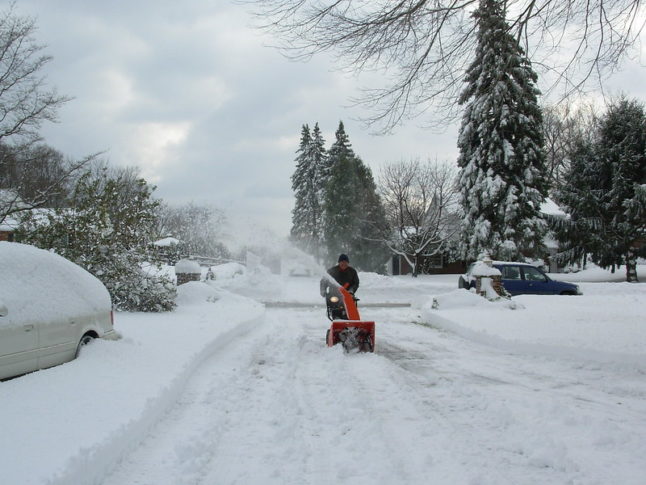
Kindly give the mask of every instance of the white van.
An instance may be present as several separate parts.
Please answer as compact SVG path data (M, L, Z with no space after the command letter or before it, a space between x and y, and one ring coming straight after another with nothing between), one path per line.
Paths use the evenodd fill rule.
M32 246L9 242L0 242L0 380L71 361L78 355L81 347L94 338L118 339L120 335L113 329L113 316L110 297L106 288L98 279L77 265L58 255Z

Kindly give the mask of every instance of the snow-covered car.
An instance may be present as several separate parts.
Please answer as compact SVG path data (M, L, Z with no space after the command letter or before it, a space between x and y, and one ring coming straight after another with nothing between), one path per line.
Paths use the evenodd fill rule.
M11 242L0 242L0 379L11 377L61 364L75 359L83 346L95 338L116 339L120 336L114 329L110 296L104 285L95 277L77 265L56 254L30 246Z
M492 265L502 273L501 280L505 290L513 296L525 294L560 295L580 295L581 293L577 285L570 283L552 280L540 269L530 264L518 262L508 262L494 261ZM467 269L467 273L459 277L458 284L459 288L464 288L469 289L475 287L475 279L471 274L472 265Z

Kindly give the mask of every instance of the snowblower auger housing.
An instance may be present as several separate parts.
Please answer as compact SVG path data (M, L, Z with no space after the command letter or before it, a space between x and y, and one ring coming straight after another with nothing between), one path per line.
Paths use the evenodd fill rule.
M328 318L333 322L327 332L326 340L329 347L341 343L346 352L374 352L375 344L375 322L361 320L354 296L341 286L337 288L330 288L326 298Z

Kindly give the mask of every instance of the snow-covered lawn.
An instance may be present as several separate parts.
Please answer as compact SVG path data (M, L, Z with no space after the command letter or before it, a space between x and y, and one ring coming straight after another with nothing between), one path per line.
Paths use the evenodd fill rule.
M122 484L305 483L515 484L522 483L644 483L646 461L646 284L586 283L584 274L571 275L581 286L583 297L524 296L493 304L457 288L457 275L413 278L361 274L360 307L363 317L377 321L377 353L346 355L338 348L324 347L326 321L316 278L227 273L208 284L192 283L181 288L177 311L167 314L117 314L115 327L125 338L115 342L94 342L76 362L0 383L0 482L10 484ZM263 306L257 301L298 303L294 308ZM375 305L411 302L409 309ZM640 267L640 279L646 279L646 268Z

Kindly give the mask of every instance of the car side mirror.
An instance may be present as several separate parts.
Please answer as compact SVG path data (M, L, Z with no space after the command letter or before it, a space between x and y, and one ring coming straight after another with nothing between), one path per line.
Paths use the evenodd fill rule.
M6 306L4 304L0 304L0 317L4 317L7 316L8 312L8 310Z

